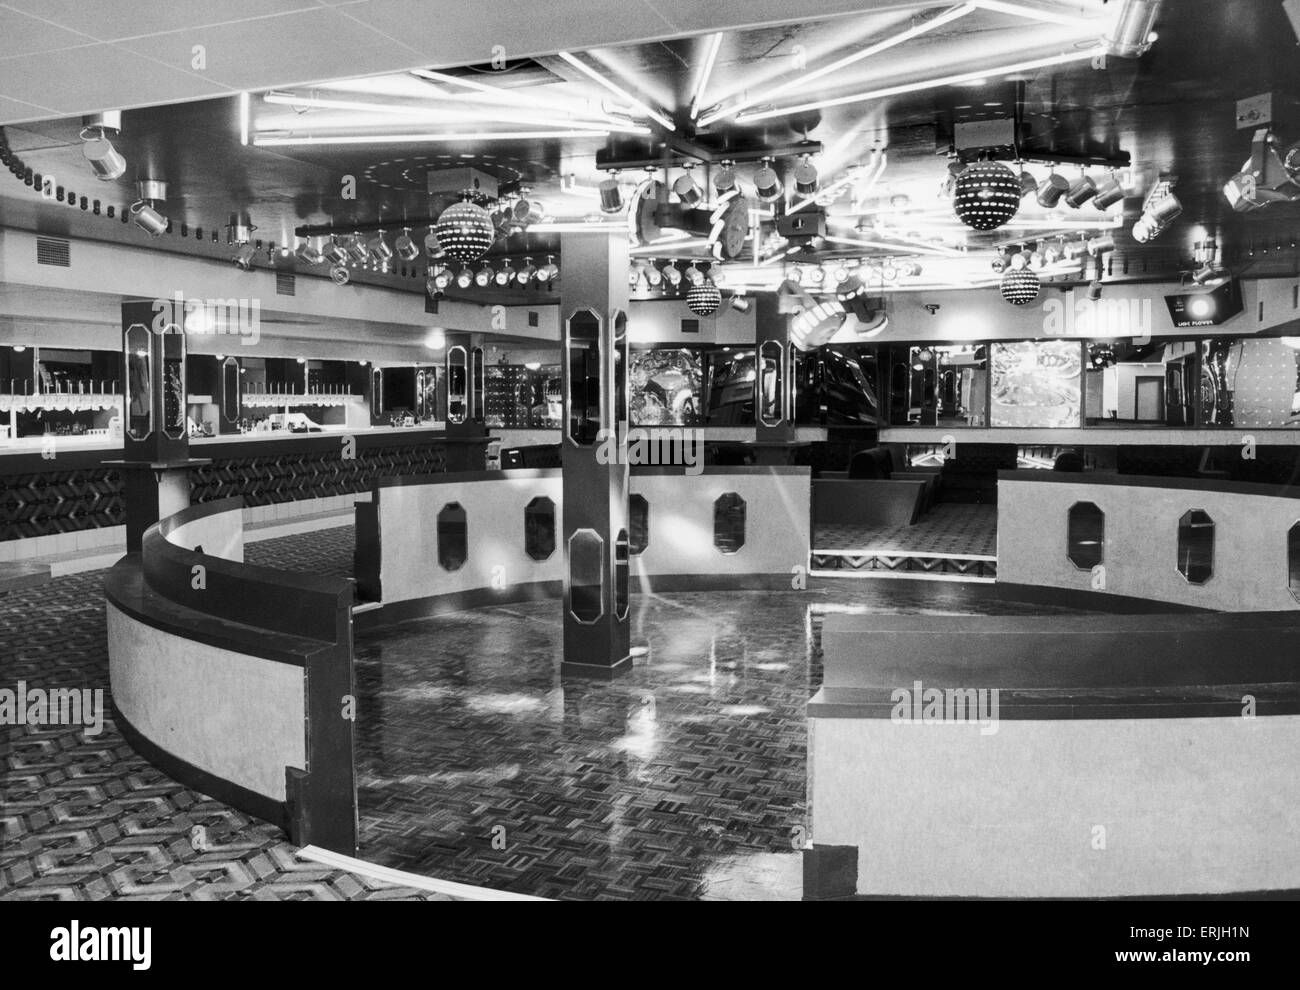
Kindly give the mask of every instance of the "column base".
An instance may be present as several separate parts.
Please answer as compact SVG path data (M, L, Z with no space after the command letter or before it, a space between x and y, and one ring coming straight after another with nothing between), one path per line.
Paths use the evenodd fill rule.
M562 678L579 677L608 680L612 680L629 672L633 669L633 657L629 655L610 665L589 664L566 660L562 661L560 672Z

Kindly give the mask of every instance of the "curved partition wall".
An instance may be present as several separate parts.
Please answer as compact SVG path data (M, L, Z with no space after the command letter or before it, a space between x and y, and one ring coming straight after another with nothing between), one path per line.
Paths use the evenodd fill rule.
M564 578L563 553L557 542L562 504L560 469L524 469L384 480L377 485L372 502L357 504L357 580L361 597L383 604L383 610L361 612L367 625L411 615L542 596L559 598ZM691 476L678 468L636 469L631 476L630 571L644 590L790 587L800 568L807 569L810 540L810 470L804 467L716 467Z
M998 583L1020 597L1039 589L1094 592L1185 607L1229 611L1295 610L1300 602L1300 500L1276 487L1205 479L1151 478L1123 475L1037 471L1000 472L998 486Z
M838 890L805 890L805 897L853 894L936 897L1100 897L1227 893L1300 887L1294 837L1300 833L1300 784L1289 761L1275 758L1300 746L1300 698L1293 652L1300 616L1292 613L996 617L879 615L830 615L823 626L824 684L809 705L809 778L814 874L843 878Z
M286 829L295 841L354 855L357 835L353 763L351 581L316 577L242 564L242 499L235 498L192 506L147 529L140 553L124 557L105 578L110 678L117 725L138 752L177 780Z

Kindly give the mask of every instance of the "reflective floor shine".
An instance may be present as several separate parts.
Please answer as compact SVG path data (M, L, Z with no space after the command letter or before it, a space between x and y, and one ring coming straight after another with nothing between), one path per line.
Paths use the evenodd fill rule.
M996 600L983 585L841 579L814 583L806 592L681 594L634 597L632 645L645 648L632 673L613 682L560 680L563 629L557 601L456 613L357 636L358 772L362 857L385 865L446 879L554 898L796 899L801 896L801 858L795 846L806 823L806 702L821 684L820 619L825 611L842 609L941 614L1022 614L1047 610Z

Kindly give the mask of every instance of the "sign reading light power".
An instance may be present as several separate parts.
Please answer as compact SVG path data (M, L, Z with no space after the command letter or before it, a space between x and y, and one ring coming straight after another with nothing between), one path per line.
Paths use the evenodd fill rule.
M1221 325L1242 312L1244 307L1240 284L1235 278L1210 291L1171 295L1165 297L1173 325L1178 328L1214 326Z

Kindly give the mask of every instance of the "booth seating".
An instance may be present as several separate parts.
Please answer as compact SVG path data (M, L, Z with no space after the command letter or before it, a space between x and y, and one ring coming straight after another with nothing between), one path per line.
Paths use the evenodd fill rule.
M893 459L889 448L877 447L855 453L847 472L822 472L813 483L814 522L888 527L914 524L933 503L937 495L939 478L932 472L896 472L893 468Z

